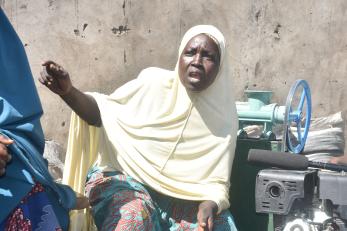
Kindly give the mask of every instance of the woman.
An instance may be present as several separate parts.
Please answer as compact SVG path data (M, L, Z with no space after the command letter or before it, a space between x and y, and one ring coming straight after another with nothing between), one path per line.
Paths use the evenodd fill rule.
M39 98L33 80L23 45L0 7L0 124L0 230L67 230L69 222L68 212L76 203L76 198L74 193L69 187L56 184L49 174L46 162L42 156L44 148L44 138L40 122L42 110Z
M109 96L96 93L83 94L72 85L68 74L62 67L51 61L44 63L45 69L41 74L40 82L59 95L76 113L79 117L73 114L71 122L67 156L63 180L79 192L85 190L89 198L95 223L99 230L126 230L130 227L141 230L236 230L231 214L227 209L229 205L228 197L229 181L235 146L238 122L233 98L231 81L229 76L226 49L223 34L213 26L202 25L191 28L184 36L179 49L179 57L175 70L171 71L158 68L148 68L142 71L137 78L121 87ZM88 182L84 189L85 178ZM93 164L87 175L87 169Z

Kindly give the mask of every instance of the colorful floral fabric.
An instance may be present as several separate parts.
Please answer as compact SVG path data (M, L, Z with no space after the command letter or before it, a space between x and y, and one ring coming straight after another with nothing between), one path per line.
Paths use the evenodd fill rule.
M141 184L131 177L118 172L111 172L101 173L98 169L94 169L89 173L86 185L86 193L90 200L93 215L95 223L99 230L104 231L125 231L129 230L146 231L168 231L190 231L197 230L198 226L197 222L198 202L182 200L166 196L158 193ZM225 209L214 221L214 230L219 231L236 231L232 216L230 212Z

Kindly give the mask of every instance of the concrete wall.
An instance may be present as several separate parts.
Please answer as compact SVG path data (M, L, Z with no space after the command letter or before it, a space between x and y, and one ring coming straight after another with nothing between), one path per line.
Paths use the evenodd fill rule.
M264 89L274 91L273 101L284 105L291 85L299 78L308 80L312 92L313 116L324 116L334 112L347 110L346 96L347 52L347 1L343 0L216 0L212 1L200 0L101 0L97 1L83 0L0 0L0 4L7 14L25 45L34 76L38 77L42 62L47 59L55 60L69 70L75 85L84 91L98 91L110 93L118 86L135 77L143 67L156 66L172 69L175 65L180 38L189 27L198 24L214 24L223 31L227 39L232 62L232 75L235 80L235 91L238 100L243 100L243 89ZM70 110L60 99L51 93L36 81L45 114L42 119L43 126L47 138L66 144Z

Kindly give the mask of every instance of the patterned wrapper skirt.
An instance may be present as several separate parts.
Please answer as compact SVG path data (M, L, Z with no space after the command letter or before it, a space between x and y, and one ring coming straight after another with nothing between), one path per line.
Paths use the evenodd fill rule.
M106 172L102 173L99 169L93 168L88 175L86 186L86 194L89 198L92 208L93 217L98 230L105 231L115 230L120 231L130 230L143 231L190 231L198 229L197 216L199 202L183 200L160 194L143 185L131 177L119 172ZM237 231L231 213L226 209L214 219L214 231Z
M18 205L9 215L5 220L0 223L0 231L58 231L62 230L60 226L57 218L52 206L49 201L48 196L46 195L44 187L40 183L36 183L30 192L22 199Z

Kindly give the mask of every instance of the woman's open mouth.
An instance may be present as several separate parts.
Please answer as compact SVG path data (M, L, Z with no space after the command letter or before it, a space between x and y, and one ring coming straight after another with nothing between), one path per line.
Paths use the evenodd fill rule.
M192 71L194 72L189 72L188 79L190 82L195 83L199 82L201 79L202 73L200 72Z

